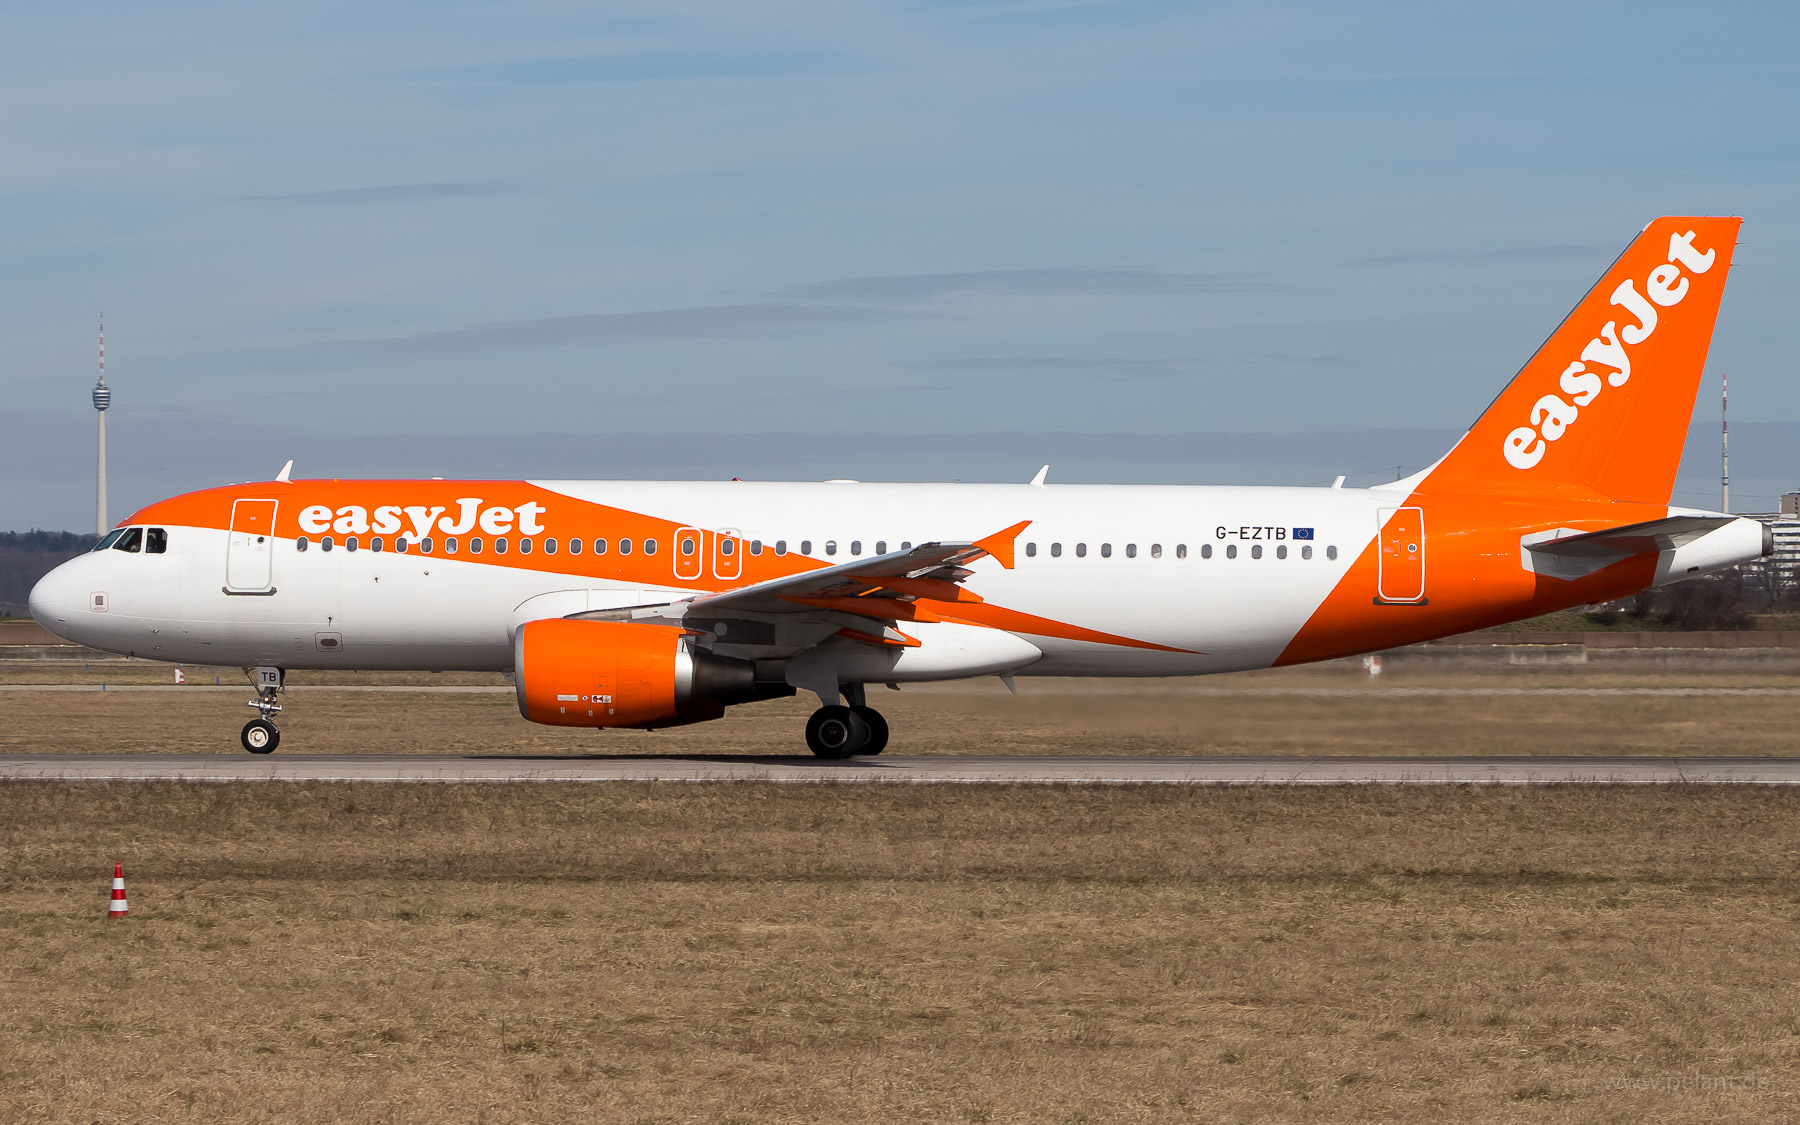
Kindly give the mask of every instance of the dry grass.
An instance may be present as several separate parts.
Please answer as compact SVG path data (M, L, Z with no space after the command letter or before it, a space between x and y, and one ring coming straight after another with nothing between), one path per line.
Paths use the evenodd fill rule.
M870 694L894 726L893 754L1157 755L1500 754L1792 755L1800 751L1794 719L1800 696L1407 696L1393 691L1413 687L1472 689L1528 687L1795 687L1795 677L1775 672L1621 672L1600 667L1501 668L1485 671L1394 670L1373 681L1336 666L1172 681L1021 680L1017 699L992 679ZM531 725L520 719L512 695L307 691L287 695L281 753L585 754L804 753L800 732L814 703L809 696L736 708L718 722L659 732L565 730ZM238 753L237 730L250 716L242 673L227 669L220 677L241 692L0 692L0 753ZM166 666L135 662L90 668L0 664L0 678L15 682L170 683ZM351 683L504 686L500 676L295 673L289 681L297 686ZM1218 695L1219 691L1310 686L1351 690L1349 697ZM210 672L192 678L210 685Z
M1756 789L1271 789L642 786L153 785L14 783L0 788L0 1121L882 1121L1791 1120L1800 1106L1800 885L1794 795ZM1701 1074L1762 1076L1762 1092L1619 1092L1607 1081ZM101 918L113 858L126 862L134 914L124 923Z

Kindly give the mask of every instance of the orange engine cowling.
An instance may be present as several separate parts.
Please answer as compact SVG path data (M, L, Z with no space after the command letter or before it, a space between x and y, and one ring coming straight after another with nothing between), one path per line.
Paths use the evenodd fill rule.
M755 683L754 664L693 649L684 629L648 624L556 618L527 622L517 632L514 642L516 690L521 715L539 724L591 727L667 727L722 717L725 705L794 693L790 686Z

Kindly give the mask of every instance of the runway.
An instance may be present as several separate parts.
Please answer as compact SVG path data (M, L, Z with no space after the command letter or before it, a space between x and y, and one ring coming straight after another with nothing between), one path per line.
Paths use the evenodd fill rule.
M751 781L784 783L1317 785L1322 784L1723 784L1800 785L1800 758L1612 757L1117 757L885 756L834 762L805 757L699 755L471 756L277 755L263 757L241 754L189 755L0 755L0 780L342 781L466 783L648 781L675 782Z

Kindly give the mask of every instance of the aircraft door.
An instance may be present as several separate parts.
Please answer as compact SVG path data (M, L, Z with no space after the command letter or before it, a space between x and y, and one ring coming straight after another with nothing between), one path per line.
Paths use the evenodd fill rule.
M741 575L743 544L736 529L719 529L714 535L713 573L716 578L723 580L735 580Z
M1378 601L1388 603L1418 603L1424 601L1425 555L1422 509L1414 507L1379 509Z
M229 593L272 593L272 562L275 518L278 502L272 499L241 499L234 501L226 564L226 588Z
M704 571L705 535L699 529L688 527L679 527L674 535L675 551L673 557L674 577L679 580L690 581L699 579Z

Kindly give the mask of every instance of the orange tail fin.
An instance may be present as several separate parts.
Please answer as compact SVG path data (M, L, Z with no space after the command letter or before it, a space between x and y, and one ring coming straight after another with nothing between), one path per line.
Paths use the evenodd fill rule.
M1669 501L1741 221L1736 218L1663 217L1649 224L1418 488L1425 493L1507 492L1540 495L1567 493L1655 504Z

